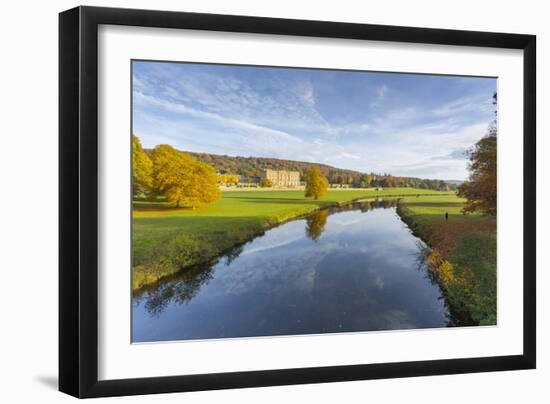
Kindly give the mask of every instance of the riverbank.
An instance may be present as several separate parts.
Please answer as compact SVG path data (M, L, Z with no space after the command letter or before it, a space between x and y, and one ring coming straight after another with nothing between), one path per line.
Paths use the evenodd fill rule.
M412 197L402 198L398 206L398 213L411 230L431 247L431 251L427 257L428 266L442 286L451 309L459 313L459 317L466 318L465 322L471 322L482 325L496 325L496 218L474 214L463 215L461 210L465 201L453 195L448 196ZM448 221L444 218L448 212Z
M224 192L219 202L197 209L172 208L161 202L134 202L132 228L132 251L133 259L132 286L133 290L155 282L161 278L173 274L183 268L203 263L211 262L271 228L287 221L307 215L317 210L347 203L363 198L398 197L414 195L450 195L431 190L404 188L388 188L383 190L330 190L326 196L316 201L305 197L302 191L248 191Z

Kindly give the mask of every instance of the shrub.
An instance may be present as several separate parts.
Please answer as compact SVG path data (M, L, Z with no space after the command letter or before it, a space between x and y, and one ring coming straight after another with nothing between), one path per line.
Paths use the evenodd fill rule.
M267 178L263 178L260 184L260 187L265 188L269 188L273 186L273 184L271 180Z

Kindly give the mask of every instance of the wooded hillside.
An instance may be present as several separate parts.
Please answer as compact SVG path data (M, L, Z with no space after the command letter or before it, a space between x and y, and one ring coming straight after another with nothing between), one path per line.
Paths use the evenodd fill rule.
M457 185L434 179L423 179L411 177L396 177L386 173L364 173L352 170L337 168L329 165L272 158L233 156L186 152L198 159L215 167L219 174L235 174L241 176L241 182L252 182L266 169L298 171L303 181L304 175L310 166L314 165L318 166L321 172L328 180L330 184L345 184L351 187L371 187L375 186L388 187L412 187L442 190L455 189Z

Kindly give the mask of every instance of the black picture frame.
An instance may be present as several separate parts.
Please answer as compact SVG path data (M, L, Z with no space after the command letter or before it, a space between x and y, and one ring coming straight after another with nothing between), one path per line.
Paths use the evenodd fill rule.
M78 7L59 14L59 282L59 390L79 398L283 385L495 371L535 368L536 364L536 67L536 37L532 35L463 31L302 20L110 8ZM507 356L289 369L98 381L98 143L98 28L99 24L234 32L431 44L519 49L523 50L524 66L523 114L524 168L523 291L523 354Z

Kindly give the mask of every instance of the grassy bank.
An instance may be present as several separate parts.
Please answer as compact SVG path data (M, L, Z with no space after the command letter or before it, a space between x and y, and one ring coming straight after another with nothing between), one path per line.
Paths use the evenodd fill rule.
M453 195L441 196L408 197L401 199L398 210L401 217L417 235L428 243L432 250L428 257L428 266L436 275L443 287L452 310L468 321L483 325L496 324L496 219L478 214L463 215L461 209L465 201ZM446 211L450 217L445 221Z
M173 208L161 202L134 202L132 238L133 246L133 261L132 284L134 290L186 267L211 261L263 232L267 229L280 223L312 212L319 209L340 204L361 198L435 194L445 194L430 190L424 190L405 188L389 188L382 190L330 190L326 196L316 201L304 198L304 191L247 191L223 192L219 202L195 210L189 209Z

